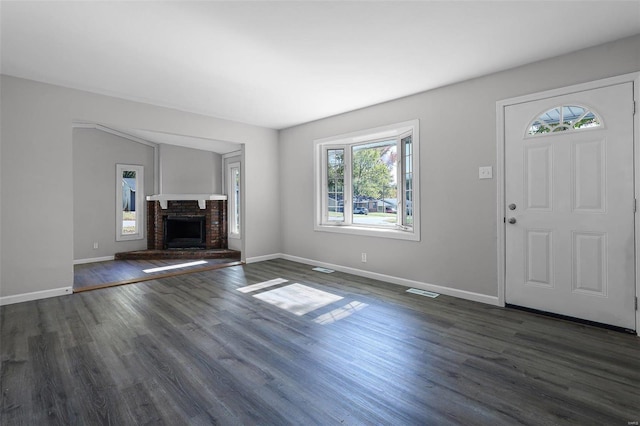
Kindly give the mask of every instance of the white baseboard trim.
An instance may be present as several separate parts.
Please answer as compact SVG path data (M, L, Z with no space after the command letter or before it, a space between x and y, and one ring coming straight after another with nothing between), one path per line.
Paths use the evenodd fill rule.
M487 304L496 306L500 306L499 301L497 296L491 296L473 292L432 284L401 278L369 271L327 263L285 254L281 254L280 258L292 261L331 269L342 272L364 277L378 280L407 287L417 288L438 293L463 299Z
M73 261L73 265L92 263L99 262L115 260L113 255L110 256L108 256L92 258L78 259Z
M284 258L282 253L275 253L273 254L272 254L247 258L246 257L245 263L248 264L253 263L270 260L279 259Z
M0 306L24 302L66 295L73 294L73 287L64 287L60 288L26 293L8 296L0 297Z

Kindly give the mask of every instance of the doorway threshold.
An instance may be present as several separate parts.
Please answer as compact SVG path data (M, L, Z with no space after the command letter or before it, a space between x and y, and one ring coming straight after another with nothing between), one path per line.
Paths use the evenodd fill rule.
M568 316L521 306L517 305L507 304L504 307L522 311L557 319L604 329L636 335L636 331L622 327L592 321Z

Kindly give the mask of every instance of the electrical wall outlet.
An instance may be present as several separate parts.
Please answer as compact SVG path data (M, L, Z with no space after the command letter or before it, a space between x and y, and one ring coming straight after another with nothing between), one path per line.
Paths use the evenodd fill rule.
M479 167L479 179L492 179L493 176L492 171L492 166L481 166L483 167Z
M368 262L367 261L367 253L361 253L361 261L364 263Z
M98 242L94 242L93 245L93 249L98 249L99 245Z

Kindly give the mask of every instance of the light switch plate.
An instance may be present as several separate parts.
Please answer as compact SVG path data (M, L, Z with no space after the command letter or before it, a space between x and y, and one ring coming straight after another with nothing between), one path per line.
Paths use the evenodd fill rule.
M492 166L481 166L483 167L479 167L479 179L492 179L493 176L492 171Z

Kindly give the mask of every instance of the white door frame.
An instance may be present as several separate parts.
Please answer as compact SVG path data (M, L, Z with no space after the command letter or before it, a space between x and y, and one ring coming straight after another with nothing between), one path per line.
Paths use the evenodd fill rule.
M497 160L496 165L497 205L497 250L498 304L505 307L506 266L505 237L505 183L504 179L505 173L505 107L521 103L533 101L629 82L634 82L634 98L636 105L635 113L633 121L634 125L634 182L635 198L639 199L640 179L640 116L639 110L640 90L640 72L635 72L618 76L590 82L531 94L507 99L496 103ZM636 297L640 297L640 255L639 251L640 233L640 220L636 211L634 222L635 226L635 263ZM636 309L636 332L640 337L640 312Z
M245 233L242 224L246 224L245 214L246 210L245 197L245 189L244 144L242 144L240 150L224 154L222 154L221 158L222 193L227 195L228 199L227 206L227 210L229 207L229 197L232 195L228 193L227 183L228 179L227 173L228 165L232 162L239 162L240 166L240 220L241 226L239 242L240 241L241 262L246 262L245 239Z

